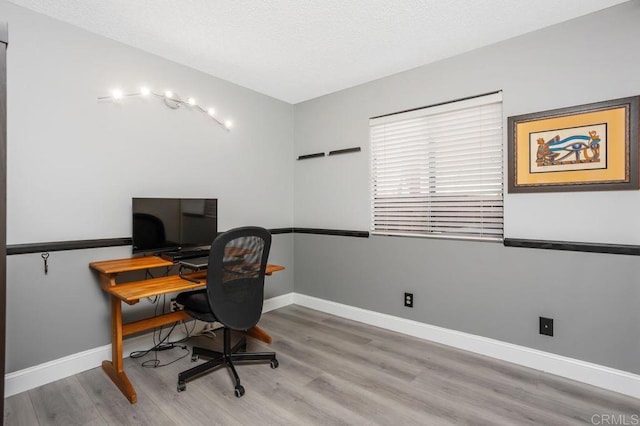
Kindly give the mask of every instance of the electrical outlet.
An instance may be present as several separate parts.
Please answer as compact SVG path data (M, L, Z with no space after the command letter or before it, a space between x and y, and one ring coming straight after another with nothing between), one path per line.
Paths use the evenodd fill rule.
M404 306L406 307L413 308L413 293L406 293L405 291L404 296Z
M542 335L552 336L554 335L553 328L553 319L551 318L540 317L539 320L539 333Z

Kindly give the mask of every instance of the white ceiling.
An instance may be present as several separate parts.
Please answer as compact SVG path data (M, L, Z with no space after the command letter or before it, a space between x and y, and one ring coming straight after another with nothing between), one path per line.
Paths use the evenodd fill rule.
M627 0L11 0L11 2L246 87L291 103L296 103L436 61L618 4Z

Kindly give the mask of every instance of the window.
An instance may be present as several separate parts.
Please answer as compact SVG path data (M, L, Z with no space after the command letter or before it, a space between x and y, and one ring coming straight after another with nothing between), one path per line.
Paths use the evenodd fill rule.
M371 191L372 213L371 231L375 234L499 240L503 239L503 188L502 97L501 92L377 118L370 119L371 159Z

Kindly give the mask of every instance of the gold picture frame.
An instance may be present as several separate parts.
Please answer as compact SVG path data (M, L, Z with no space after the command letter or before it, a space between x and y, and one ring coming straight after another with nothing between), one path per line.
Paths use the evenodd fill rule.
M508 117L508 193L615 190L639 189L638 166L638 147L640 143L638 131L640 96L625 98L517 116Z

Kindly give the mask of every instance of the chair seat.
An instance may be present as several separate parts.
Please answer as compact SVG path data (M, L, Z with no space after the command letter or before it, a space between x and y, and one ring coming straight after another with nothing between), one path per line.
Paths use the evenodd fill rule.
M212 313L207 296L207 289L200 289L202 290L197 290L180 293L176 298L177 303L184 306L185 312L196 319L207 322L213 322L217 321L216 316Z

